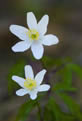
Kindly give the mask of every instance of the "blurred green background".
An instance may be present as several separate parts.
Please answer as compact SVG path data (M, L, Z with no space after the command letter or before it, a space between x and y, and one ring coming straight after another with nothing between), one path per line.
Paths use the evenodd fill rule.
M9 30L9 26L12 24L16 24L24 26L28 26L26 24L26 13L30 11L34 12L38 21L39 21L44 14L48 14L50 19L48 27L48 33L51 33L57 35L60 41L58 45L53 46L49 47L45 47L45 51L44 55L47 55L51 57L62 58L64 58L68 56L72 58L74 62L82 66L82 0L1 0L0 3L0 121L13 121L15 117L17 111L21 104L25 102L27 99L27 97L20 97L15 96L15 92L12 97L8 95L8 82L7 77L11 67L15 64L17 60L22 60L20 59L24 58L28 60L29 56L30 54L31 56L31 52L30 50L25 52L26 53L13 53L11 50L11 48L16 42L21 41L18 38L11 34ZM77 91L76 99L78 103L82 106L82 86L78 78L74 78L74 85L76 85L79 89L78 93ZM29 64L33 65L33 69L34 68L36 67L35 72L37 72L41 70L42 68L38 61L38 68L36 63L29 62ZM26 63L28 64L28 61ZM33 112L32 115L34 114Z

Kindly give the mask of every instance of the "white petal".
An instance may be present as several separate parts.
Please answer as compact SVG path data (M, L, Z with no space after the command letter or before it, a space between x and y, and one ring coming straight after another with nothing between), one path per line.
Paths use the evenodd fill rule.
M51 35L47 35L43 37L43 42L42 40L43 45L45 45L50 46L58 43L59 41L59 40L56 36L49 34Z
M37 29L37 21L34 14L32 12L28 12L30 13L27 13L27 23L29 28L32 29Z
M34 100L37 98L37 91L33 91L31 92L30 93L30 97L33 101Z
M21 96L23 96L29 93L27 90L23 89L20 89L16 91L16 95Z
M42 84L44 85L40 85L38 88L39 93L40 92L44 91L48 91L50 89L50 85L46 84Z
M28 77L34 79L34 75L32 67L30 65L26 65L25 68L25 77L28 78Z
M43 45L42 45L39 43L33 43L31 47L32 52L34 57L37 59L41 59L43 55L44 51Z
M26 41L23 41L19 42L12 47L12 50L15 52L23 52L30 48L31 44L30 42Z
M38 27L40 34L44 35L47 31L47 27L48 25L49 19L48 15L44 15L40 21L39 20Z
M24 27L17 25L11 25L10 27L10 31L15 35L22 40L28 40L28 37L26 33L27 33L28 29Z
M13 80L17 83L22 87L24 87L24 85L25 79L22 78L18 76L12 76L12 80Z
M46 70L44 69L41 71L35 76L35 80L36 80L38 85L40 85L42 83L44 76L46 72Z

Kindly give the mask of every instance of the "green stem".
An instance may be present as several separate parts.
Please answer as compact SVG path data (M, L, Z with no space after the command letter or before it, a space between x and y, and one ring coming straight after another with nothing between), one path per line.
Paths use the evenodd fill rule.
M41 112L41 107L39 102L37 101L38 112L39 116L39 120L42 121L43 121L42 115Z

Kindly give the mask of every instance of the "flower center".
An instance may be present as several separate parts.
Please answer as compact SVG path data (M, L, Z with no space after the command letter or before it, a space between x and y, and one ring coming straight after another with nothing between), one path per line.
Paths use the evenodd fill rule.
M24 87L25 87L30 90L32 90L37 86L36 81L30 78L27 78L25 82L24 83Z
M27 34L30 40L38 40L39 38L39 32L38 32L34 29L30 30L28 30Z

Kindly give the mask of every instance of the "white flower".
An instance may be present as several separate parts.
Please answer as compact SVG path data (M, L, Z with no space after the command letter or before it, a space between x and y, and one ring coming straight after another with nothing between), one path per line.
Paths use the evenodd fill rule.
M37 25L37 21L33 13L32 12L28 12L27 15L27 22L29 29L26 28L18 25L11 25L10 27L10 31L20 39L24 41L19 42L15 45L12 48L13 51L16 52L23 52L30 48L30 46L34 57L37 59L41 59L43 55L44 51L43 45L48 46L50 46L58 43L59 42L58 38L54 35L50 34L49 35L45 35L45 34L47 31L47 27L49 20L49 19L48 15L44 15L40 21L39 21Z
M46 84L43 84L41 85L42 82L45 74L46 72L46 70L44 69L38 73L35 77L34 79L34 74L31 66L30 65L26 65L25 68L25 79L17 76L12 76L12 80L13 80L21 86L22 88L17 91L16 92L17 95L19 96L23 96L27 94L29 94L31 99L33 100L37 98L37 94L38 92L47 91L50 89L50 85Z

